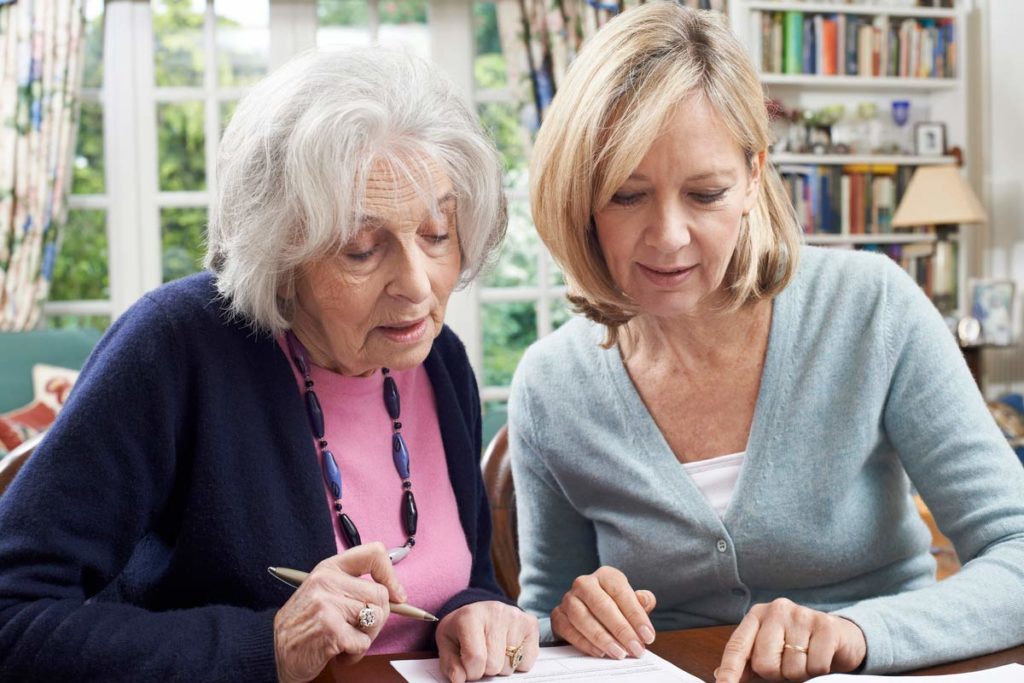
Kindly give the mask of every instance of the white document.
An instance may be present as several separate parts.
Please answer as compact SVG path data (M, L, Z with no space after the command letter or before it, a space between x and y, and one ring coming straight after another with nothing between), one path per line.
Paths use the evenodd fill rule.
M576 682L597 683L607 681L618 683L702 683L699 679L647 650L639 659L614 660L587 656L570 646L542 647L537 660L529 672L519 672L510 677L486 677L480 680L504 683L572 683ZM439 659L420 660L397 660L390 663L409 683L447 683L447 678L439 671Z
M901 681L908 683L1021 683L1024 679L1024 667L1020 664L1010 664L999 667L966 673L928 676L889 676L833 674L812 679L807 683L897 683Z

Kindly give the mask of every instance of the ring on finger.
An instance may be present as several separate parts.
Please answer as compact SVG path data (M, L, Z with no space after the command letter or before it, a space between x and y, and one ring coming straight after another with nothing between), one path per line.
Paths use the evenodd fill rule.
M784 642L783 648L792 650L799 653L806 655L808 652L808 647L806 646L797 645L786 642Z
M505 653L509 660L510 666L513 671L517 670L523 659L524 655L524 648L522 644L518 645L508 645L505 649Z
M358 625L361 630L366 630L372 627L376 622L376 614L369 604L367 604L358 612Z

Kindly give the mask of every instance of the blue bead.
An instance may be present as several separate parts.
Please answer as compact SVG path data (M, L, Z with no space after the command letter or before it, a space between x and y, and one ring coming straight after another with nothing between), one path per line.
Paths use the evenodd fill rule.
M342 481L341 474L333 454L330 450L324 450L322 454L323 474L325 481L330 489L333 497L336 500L342 498Z
M383 397L388 413L392 420L397 420L400 416L400 398L397 386L393 378L389 376L384 378L383 393Z
M322 410L316 394L310 390L305 393L307 412L313 433L316 439L322 439L324 434L324 419Z
M396 469L402 479L409 479L409 453L403 437L400 433L395 433L392 440L393 450L393 458Z

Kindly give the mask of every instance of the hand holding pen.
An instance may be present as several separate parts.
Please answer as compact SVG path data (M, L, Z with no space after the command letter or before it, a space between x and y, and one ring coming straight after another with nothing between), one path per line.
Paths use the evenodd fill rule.
M379 543L367 543L353 548L319 563L299 584L295 592L274 616L274 644L278 679L284 683L311 680L333 661L343 664L358 661L364 655L390 615L392 603L405 603L406 595L396 576L385 547ZM370 581L359 577L370 574Z
M305 572L293 569L278 567L268 567L268 571L271 575L294 588L298 588L308 578L309 574ZM389 605L391 613L430 622L438 622L437 617L422 609L408 604L391 602Z

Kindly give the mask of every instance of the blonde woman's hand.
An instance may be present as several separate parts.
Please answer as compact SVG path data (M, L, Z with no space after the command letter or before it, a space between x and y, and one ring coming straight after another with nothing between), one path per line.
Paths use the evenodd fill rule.
M769 603L755 605L737 627L726 645L721 663L715 674L715 683L744 683L754 675L770 681L786 681L800 682L819 675L850 672L859 667L866 656L866 642L862 631L857 625L846 619L798 605L787 599L781 598Z
M390 613L389 602L404 602L406 598L404 590L398 581L384 544L371 543L358 546L321 562L276 614L274 621L274 643L278 680L282 683L293 683L312 680L328 665L353 663L361 658L379 633ZM373 611L374 624L364 629L359 624L359 613L367 606ZM370 574L371 581L359 577Z
M539 652L539 628L537 618L515 607L496 601L483 601L466 605L445 616L438 625L436 635L441 670L452 683L478 680L484 676L509 675L514 672L512 665L517 649L521 648L521 656L515 671L528 671L533 665Z
M577 577L559 605L551 613L552 633L584 652L596 657L605 656L620 660L628 655L638 657L643 654L645 644L651 644L655 638L655 632L648 615L657 604L654 594L646 590L635 591L620 570L605 565L591 574Z

